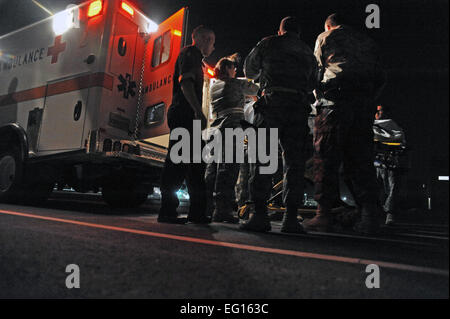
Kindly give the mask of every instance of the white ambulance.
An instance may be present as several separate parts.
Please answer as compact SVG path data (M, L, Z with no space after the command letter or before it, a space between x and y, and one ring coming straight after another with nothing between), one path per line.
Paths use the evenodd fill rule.
M167 151L169 129L166 122L167 109L171 105L174 66L181 47L186 44L184 38L187 22L187 8L182 9L159 25L153 22L129 2L120 0L91 0L31 25L0 37L0 201L40 201L47 198L55 185L68 185L81 192L101 189L105 202L115 207L133 207L143 203L154 186L158 184L160 173Z

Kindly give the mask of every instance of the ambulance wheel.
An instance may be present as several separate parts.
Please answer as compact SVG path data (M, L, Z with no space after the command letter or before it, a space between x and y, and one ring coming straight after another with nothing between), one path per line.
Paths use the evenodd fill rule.
M136 208L142 205L147 201L148 193L136 190L136 187L124 187L121 185L111 183L103 186L102 189L102 196L105 202L110 206L114 208Z
M16 148L11 150L2 152L0 150L0 202L14 202L20 199L21 191L21 186L23 174L23 164L20 158L19 152Z

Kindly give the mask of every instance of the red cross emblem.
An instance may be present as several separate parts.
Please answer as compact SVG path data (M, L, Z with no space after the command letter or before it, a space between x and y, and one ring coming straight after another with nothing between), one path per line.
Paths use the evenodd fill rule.
M47 56L52 56L51 64L57 63L58 59L58 55L66 49L66 43L61 43L62 37L62 35L55 37L55 41L53 46L48 48L48 51Z

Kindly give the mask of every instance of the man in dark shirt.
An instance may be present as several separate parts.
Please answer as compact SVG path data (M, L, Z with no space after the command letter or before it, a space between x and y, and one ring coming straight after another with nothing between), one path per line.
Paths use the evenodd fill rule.
M302 233L303 229L297 219L297 211L303 190L303 177L305 165L304 149L308 130L307 121L311 109L306 97L315 87L317 72L317 65L312 51L300 38L300 29L296 19L291 16L283 19L277 36L268 37L259 42L246 59L244 68L246 77L253 79L259 78L263 96L254 112L261 113L266 128L277 128L280 146L283 152L283 168L284 172L283 187L283 201L286 208L281 231L288 233ZM269 231L271 226L267 216L267 201L270 194L271 184L271 176L259 174L259 169L255 169L250 179L250 189L251 199L255 204L255 213L250 217L249 221L240 227L245 230L258 231Z
M170 157L171 149L179 140L170 140L168 153L162 175L161 184L161 206L158 221L165 223L185 223L186 219L178 218L177 209L179 202L176 193L182 185L183 181L186 180L190 198L190 207L188 217L188 222L199 223L208 223L209 221L205 214L206 192L205 194L204 173L205 167L204 163L194 163L192 154L195 135L193 133L193 120L201 120L202 128L206 127L206 118L202 112L203 72L203 58L208 56L214 51L215 35L213 31L203 26L199 26L193 32L192 36L193 44L182 49L176 63L174 78L173 101L167 114L168 124L171 132L177 128L184 128L190 133L191 152L189 163L174 163Z

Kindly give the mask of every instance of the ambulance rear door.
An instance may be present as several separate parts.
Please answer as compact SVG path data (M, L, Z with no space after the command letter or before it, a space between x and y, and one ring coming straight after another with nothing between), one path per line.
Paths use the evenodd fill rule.
M109 55L107 63L107 71L114 79L114 83L112 91L104 95L102 99L100 114L100 127L105 128L108 135L123 139L131 137L136 115L137 93L137 89L142 61L139 61L139 52L138 43L141 38L139 34L140 30L136 20L136 12L133 16L119 7L114 12L112 35L110 41ZM118 1L115 5L119 6L122 2Z
M153 33L147 44L146 61L142 92L142 104L139 111L140 123L140 139L161 144L167 144L169 129L167 123L167 111L172 102L173 78L175 68L175 64L181 49L185 44L185 35L187 23L188 12L188 8L183 8L159 25L157 32ZM162 137L164 142L160 143L158 139L153 138Z

